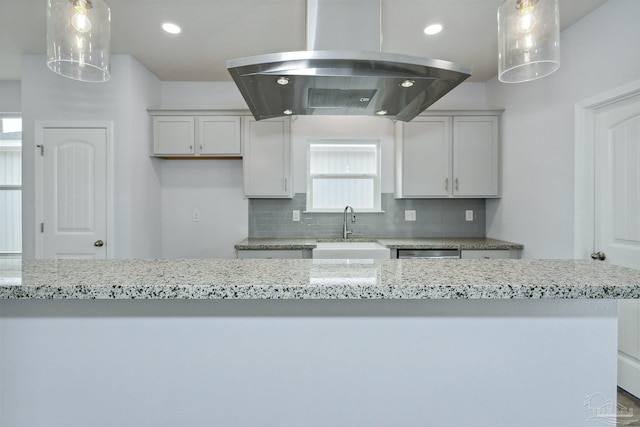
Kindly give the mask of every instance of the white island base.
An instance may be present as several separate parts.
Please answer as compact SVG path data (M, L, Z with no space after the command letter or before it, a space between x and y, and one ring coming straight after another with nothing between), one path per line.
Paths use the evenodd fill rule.
M597 425L616 409L616 300L596 299L564 300L560 299L488 300L0 300L0 426L122 426L279 426L574 426Z

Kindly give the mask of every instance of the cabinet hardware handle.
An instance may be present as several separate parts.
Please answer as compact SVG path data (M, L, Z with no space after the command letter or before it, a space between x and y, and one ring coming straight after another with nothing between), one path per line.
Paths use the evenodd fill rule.
M189 150L193 150L193 146L191 145L189 145Z
M201 144L199 146L201 152L203 149L203 145Z
M458 191L459 190L458 179L459 178L455 178L455 191Z
M444 184L445 191L448 191L448 178L445 178L445 186Z

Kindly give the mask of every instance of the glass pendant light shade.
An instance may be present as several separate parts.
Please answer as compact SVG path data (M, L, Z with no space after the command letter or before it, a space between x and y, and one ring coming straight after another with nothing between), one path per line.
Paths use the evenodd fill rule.
M557 70L560 66L559 23L559 15L558 0L505 0L498 10L498 24L499 64L498 77L500 81L507 83L516 83L529 81L541 78L550 74Z
M110 8L101 0L48 0L47 7L47 64L49 69L61 75L72 79L89 82L102 82L110 80Z

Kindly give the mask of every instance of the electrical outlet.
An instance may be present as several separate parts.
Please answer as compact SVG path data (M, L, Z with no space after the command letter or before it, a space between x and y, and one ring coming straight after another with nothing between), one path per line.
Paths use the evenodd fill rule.
M405 210L405 221L416 221L416 210Z
M193 212L193 216L192 218L193 222L199 222L200 220L200 211L198 210L194 210Z
M300 221L300 210L293 210L292 219L292 221Z
M466 210L466 221L473 221L473 217L474 211L472 210Z

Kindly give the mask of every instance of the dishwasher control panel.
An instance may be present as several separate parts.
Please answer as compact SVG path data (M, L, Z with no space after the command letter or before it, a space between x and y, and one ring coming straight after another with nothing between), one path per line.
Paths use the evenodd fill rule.
M398 259L458 259L462 256L459 249L398 249Z

